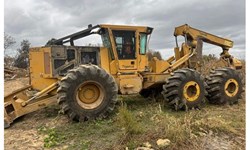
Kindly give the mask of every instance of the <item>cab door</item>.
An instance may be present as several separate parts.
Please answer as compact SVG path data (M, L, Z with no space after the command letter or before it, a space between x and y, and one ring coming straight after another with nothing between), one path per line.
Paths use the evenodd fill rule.
M136 57L137 59L136 52L136 32L134 31L115 30L114 30L112 30L114 46L114 48L118 58L118 65L120 70L136 70L137 68L137 62Z

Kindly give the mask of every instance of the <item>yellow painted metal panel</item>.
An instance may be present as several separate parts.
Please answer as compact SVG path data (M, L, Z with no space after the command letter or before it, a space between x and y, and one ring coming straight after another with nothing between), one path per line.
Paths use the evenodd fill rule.
M53 83L58 81L56 80L58 79L53 78L52 73L52 67L51 67L49 73L51 74L46 74L45 71L45 64L44 53L49 53L50 55L50 47L42 47L40 48L34 48L30 49L30 54L29 52L30 60L30 72L31 84L33 88L37 90L41 90L47 87ZM49 61L50 67L51 65L51 63L50 59L46 61ZM48 63L47 64L48 66Z
M110 72L110 68L108 67L110 67L109 62L110 60L108 50L107 48L101 47L100 50L100 56L101 62L101 66L106 72Z
M123 75L119 76L119 88L121 93L124 94L134 94L139 93L139 92L142 88L142 78L135 74L136 75Z

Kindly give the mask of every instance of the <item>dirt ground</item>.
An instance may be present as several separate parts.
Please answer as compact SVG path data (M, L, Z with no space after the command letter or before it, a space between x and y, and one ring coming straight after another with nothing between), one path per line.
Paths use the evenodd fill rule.
M67 122L67 118L62 116L63 117L57 118L50 117L46 116L51 112L49 111L57 111L54 109L43 109L30 114L29 114L18 119L12 124L10 128L4 130L4 148L7 150L22 150L26 149L31 150L35 150L44 149L44 135L38 134L38 132L37 128L42 124L51 124L63 122ZM14 80L6 81L4 87L4 95L5 95L24 86L28 84L28 78L19 78Z

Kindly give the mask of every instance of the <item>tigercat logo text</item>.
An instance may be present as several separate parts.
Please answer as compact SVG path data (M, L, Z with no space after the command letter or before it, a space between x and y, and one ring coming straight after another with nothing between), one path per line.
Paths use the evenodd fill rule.
M134 66L132 65L127 65L129 66L125 65L122 65L123 68L134 68Z

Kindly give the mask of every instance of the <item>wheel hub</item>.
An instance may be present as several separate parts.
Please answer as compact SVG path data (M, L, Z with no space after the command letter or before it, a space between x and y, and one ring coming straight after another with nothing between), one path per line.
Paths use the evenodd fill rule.
M191 102L197 100L200 94L200 87L197 82L193 81L191 81L187 82L184 86L183 93L184 97L186 100Z
M227 80L226 84L225 82L224 90L227 96L231 97L235 96L238 92L239 88L239 86L238 82L234 79L230 79L228 80Z
M89 82L85 82L78 87L76 92L76 96L77 102L82 108L87 109L92 109L98 107L102 102L104 98L103 88L99 83L92 81L87 81Z

